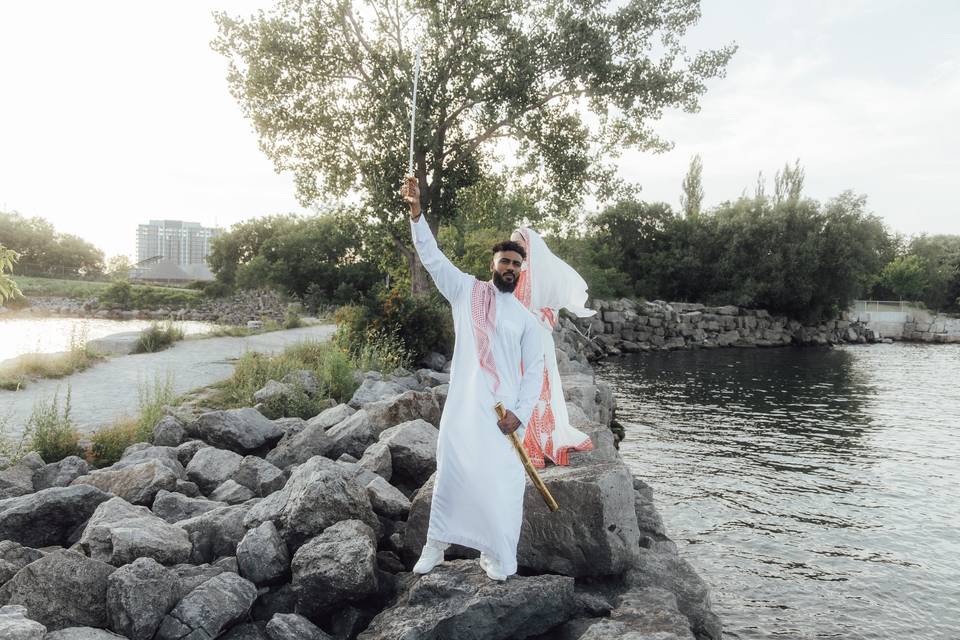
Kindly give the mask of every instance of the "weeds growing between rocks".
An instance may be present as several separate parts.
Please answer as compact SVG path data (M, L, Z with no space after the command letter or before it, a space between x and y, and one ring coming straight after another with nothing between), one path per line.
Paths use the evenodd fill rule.
M171 322L167 322L162 324L156 323L151 324L149 328L142 331L136 349L136 353L150 353L160 351L167 348L177 341L183 340L184 336L183 329Z
M83 451L79 445L80 435L70 418L71 402L71 390L68 386L62 413L60 409L59 392L55 393L52 399L38 401L35 405L25 427L21 444L28 451L36 451L47 463L59 461L70 456L83 456Z
M98 467L107 466L119 460L127 447L138 442L151 442L154 428L164 414L163 407L174 403L175 399L172 376L168 374L164 379L156 375L152 383L142 382L139 387L139 418L124 417L116 420L110 425L97 430L92 436L92 444L88 461Z

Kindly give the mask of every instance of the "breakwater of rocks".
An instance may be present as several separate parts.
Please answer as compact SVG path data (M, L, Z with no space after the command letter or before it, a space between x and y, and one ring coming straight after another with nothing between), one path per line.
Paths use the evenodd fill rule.
M611 389L595 377L572 329L558 332L558 354L571 422L593 438L593 451L571 454L569 467L548 466L541 475L562 508L553 514L528 482L518 554L520 572L504 582L490 582L469 549L451 548L446 562L424 577L410 572L425 540L436 462L437 430L449 383L442 357L431 358L432 368L386 376L367 372L349 402L334 404L309 419L282 417L285 397L318 393L319 385L308 371L271 382L251 400L275 419L254 408L201 412L186 406L172 409L154 428L153 441L130 446L116 464L96 470L76 456L47 464L34 453L0 472L0 637L68 640L121 638L169 640L223 638L252 640L466 638L500 640L647 637L665 639L720 639L722 625L711 609L708 586L678 554L656 510L651 488L632 476L618 453L611 425L616 407Z

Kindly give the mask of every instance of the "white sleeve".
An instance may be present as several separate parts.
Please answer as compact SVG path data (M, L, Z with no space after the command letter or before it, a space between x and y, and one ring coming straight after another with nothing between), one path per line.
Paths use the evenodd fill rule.
M521 341L521 351L523 370L517 402L514 413L525 428L531 418L542 389L544 370L544 358L542 338L540 333L542 330L535 319L531 316L525 326Z
M411 228L414 246L422 263L434 281L441 294L452 303L457 300L462 293L464 285L475 279L456 268L452 263L439 249L435 239L423 215L415 222L411 221Z

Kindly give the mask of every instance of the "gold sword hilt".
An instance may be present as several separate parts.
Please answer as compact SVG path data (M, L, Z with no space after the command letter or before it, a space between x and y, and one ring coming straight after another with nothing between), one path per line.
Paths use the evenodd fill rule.
M559 510L559 506L540 476L537 470L533 465L528 455L519 439L515 431L509 434L505 434L512 444L520 459L529 477L534 485L539 491L550 511L555 512ZM497 402L494 408L499 419L503 419L506 415L506 410L501 402Z

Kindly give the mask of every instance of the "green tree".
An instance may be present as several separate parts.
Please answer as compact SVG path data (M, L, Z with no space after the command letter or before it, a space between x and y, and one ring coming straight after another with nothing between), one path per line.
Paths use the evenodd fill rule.
M957 309L960 305L956 298L960 295L960 236L940 234L934 235L923 234L913 238L907 243L906 254L917 256L921 261L924 269L927 287L921 300L930 308L942 310Z
M18 258L18 254L12 250L6 248L0 243L0 306L7 300L22 295L16 284L13 280L7 273L12 272L13 266Z
M901 299L914 300L921 299L928 285L927 278L927 272L923 260L918 256L912 255L898 257L883 268L879 278L879 283Z
M783 169L775 174L774 185L774 203L779 204L785 202L795 202L799 201L803 188L805 177L805 173L801 166L798 158L792 168L789 164L785 164Z
M685 33L700 17L699 0L634 0L587 3L559 0L458 2L366 0L357 9L351 1L280 0L275 9L247 20L217 14L220 33L213 46L229 60L229 81L232 92L260 135L261 146L279 170L292 170L303 203L359 190L367 209L407 256L414 291L426 291L428 284L403 230L404 209L397 193L407 162L408 99L416 44L421 45L423 65L418 94L414 172L420 184L422 206L434 231L468 213L461 207L460 193L488 175L499 144L512 140L516 176L526 185L537 185L537 204L555 218L568 218L591 188L601 197L609 196L617 185L611 160L627 147L658 151L669 145L652 133L651 125L667 107L696 111L708 79L722 75L734 46L688 54L682 41Z
M680 200L681 208L687 217L692 218L699 216L701 209L704 193L702 185L702 161L700 155L698 154L691 159L688 171L682 183L682 191Z
M95 276L101 274L103 269L103 253L93 245L74 235L58 233L48 221L38 217L28 218L14 212L8 213L0 212L0 235L7 247L17 252L20 256L19 263L23 274L53 276Z
M108 259L105 266L105 274L111 279L115 279L125 280L129 278L130 272L133 267L132 263L129 257L125 255L115 255Z

